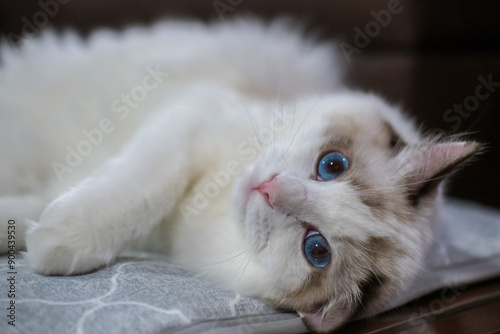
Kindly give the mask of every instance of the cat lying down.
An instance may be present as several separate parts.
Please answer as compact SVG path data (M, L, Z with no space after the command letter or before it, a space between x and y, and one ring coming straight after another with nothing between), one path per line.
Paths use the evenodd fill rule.
M223 287L264 300L281 309L297 311L311 331L330 332L352 318L373 315L409 284L420 268L428 246L433 237L433 218L438 208L442 181L478 151L478 142L422 136L399 109L374 95L350 91L342 87L340 70L331 45L308 40L291 24L280 20L267 24L247 19L221 23L165 22L146 28L131 28L123 32L97 31L85 40L69 32L59 35L49 31L32 40L26 40L16 52L2 44L0 79L1 136L0 153L3 158L0 179L1 252L8 251L7 222L10 215L27 222L24 240L21 225L16 232L16 246L27 245L26 257L33 271L46 275L71 275L87 273L112 263L125 247L163 252L193 273L204 275Z

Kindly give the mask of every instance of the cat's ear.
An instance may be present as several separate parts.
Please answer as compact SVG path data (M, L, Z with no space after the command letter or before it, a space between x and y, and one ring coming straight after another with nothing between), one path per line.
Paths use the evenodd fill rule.
M356 309L355 305L339 308L331 304L328 305L316 311L318 312L297 312L302 319L302 320L308 328L315 332L320 333L328 333L339 327L348 321L354 313Z
M479 143L471 141L458 141L452 142L431 143L420 145L409 145L400 151L397 157L399 161L398 170L409 190L410 199L418 202L419 198L433 191L443 179L455 170L460 165L476 153L480 147Z

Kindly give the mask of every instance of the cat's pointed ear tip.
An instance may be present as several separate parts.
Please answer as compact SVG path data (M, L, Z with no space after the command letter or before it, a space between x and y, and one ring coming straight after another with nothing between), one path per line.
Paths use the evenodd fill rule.
M477 141L467 141L466 144L467 148L468 146L470 150L474 152L480 152L486 148L486 145Z
M459 141L447 143L443 144L449 147L447 148L452 151L456 151L456 155L463 156L469 156L474 154L480 150L482 146L482 144L476 141L472 141L464 140L463 141Z
M316 333L330 333L338 328L347 322L352 314L352 310L347 308L343 309L327 310L325 313L323 309L321 309L316 312L304 312L296 311L306 326L311 330Z
M455 146L458 152L457 153L458 156L469 157L475 156L475 155L483 153L487 149L487 145L484 144L477 141L471 140L463 140L465 141L454 142Z
M479 149L482 145L482 144L476 141L472 140L466 140L457 142L455 143L464 147L462 148L470 151L475 151Z
M485 145L477 141L471 140L458 140L456 141L449 141L439 142L429 147L428 146L427 154L423 154L429 158L436 159L441 162L445 164L451 163L459 161L463 161L468 158L484 151Z

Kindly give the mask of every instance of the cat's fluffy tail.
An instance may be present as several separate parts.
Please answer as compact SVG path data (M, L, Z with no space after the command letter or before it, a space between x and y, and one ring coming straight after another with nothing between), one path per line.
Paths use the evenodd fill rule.
M273 20L269 24L249 17L240 19L209 23L186 21L168 21L158 23L152 27L133 27L120 32L102 29L95 32L85 39L70 31L60 34L47 30L35 39L21 39L20 49L14 49L5 40L1 48L0 86L3 92L8 81L15 86L9 91L17 96L35 88L40 89L44 83L58 80L78 89L78 76L83 75L83 79L92 80L97 84L104 81L112 85L132 86L139 84L149 68L169 73L168 82L198 79L228 83L234 86L256 93L286 96L294 96L311 93L329 92L340 85L341 74L335 63L336 58L331 44L322 44L303 38L304 34L298 23L288 19Z

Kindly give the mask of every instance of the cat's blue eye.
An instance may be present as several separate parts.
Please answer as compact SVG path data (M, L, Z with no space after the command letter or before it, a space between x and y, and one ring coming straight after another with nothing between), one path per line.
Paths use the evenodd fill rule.
M317 170L317 174L320 180L326 180L324 181L332 180L338 177L348 168L349 164L347 157L343 154L339 152L329 152L323 156L320 160L318 164Z
M306 258L314 267L321 268L325 267L329 262L331 257L330 250L328 243L324 237L320 233L316 232L310 232L304 240L303 251Z

